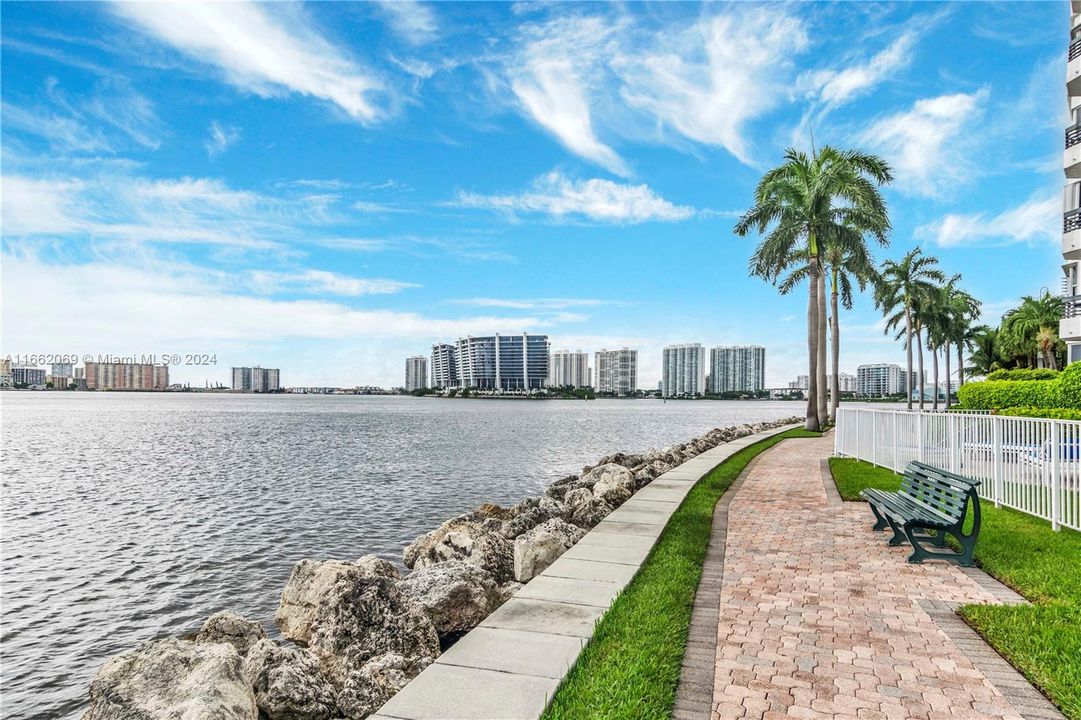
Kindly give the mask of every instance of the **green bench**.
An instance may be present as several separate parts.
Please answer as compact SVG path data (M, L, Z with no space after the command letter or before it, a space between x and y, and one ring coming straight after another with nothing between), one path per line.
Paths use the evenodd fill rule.
M868 501L876 519L874 530L892 529L895 535L888 541L891 546L901 545L907 540L914 550L907 562L919 563L928 558L945 560L965 566L973 565L973 553L980 528L980 506L976 488L980 482L914 460L905 468L899 493L867 488L859 494ZM946 548L946 535L953 535L962 548L960 554ZM968 534L963 531L970 504L973 510L973 522ZM925 544L932 544L937 550L928 550Z

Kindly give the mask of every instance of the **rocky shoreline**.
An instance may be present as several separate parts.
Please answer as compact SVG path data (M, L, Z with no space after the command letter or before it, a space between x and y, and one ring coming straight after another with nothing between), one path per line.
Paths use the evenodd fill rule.
M238 720L361 720L373 713L433 661L440 652L479 623L619 506L664 472L723 443L799 420L792 419L715 429L684 444L638 454L617 453L551 484L542 496L528 498L508 509L489 503L451 519L405 546L402 562L410 571L405 577L394 564L369 554L354 561L304 559L297 563L283 591L275 621L287 643L280 644L268 638L260 624L226 610L212 615L194 636L153 640L107 661L90 684L90 706L82 720L164 720L168 718Z

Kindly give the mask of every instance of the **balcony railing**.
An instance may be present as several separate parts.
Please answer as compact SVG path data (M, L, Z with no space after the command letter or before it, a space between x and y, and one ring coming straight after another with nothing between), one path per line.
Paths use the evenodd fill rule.
M1081 143L1081 121L1073 125L1066 128L1065 133L1065 148L1069 148Z
M1068 233L1072 231L1081 229L1081 207L1064 213L1063 228L1063 234Z
M1068 55L1068 62L1081 57L1081 38L1078 38L1070 43Z
M1063 302L1063 318L1081 317L1081 295L1076 295L1074 296L1065 296L1062 298Z

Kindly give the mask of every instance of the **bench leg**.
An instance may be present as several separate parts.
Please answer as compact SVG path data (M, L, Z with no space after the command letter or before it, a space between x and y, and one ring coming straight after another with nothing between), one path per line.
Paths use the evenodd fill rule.
M911 563L921 563L926 559L937 559L968 567L973 565L973 555L976 539L976 534L963 535L960 528L947 530L936 530L934 536L916 532L914 527L905 527L907 538L914 551L907 560ZM936 547L945 548L945 541L947 533L954 536L962 547L962 552L958 553L948 549L941 552L928 550L919 543L923 541L931 541Z
M969 567L973 565L973 556L977 534L964 535L959 527L956 532L950 532L956 538L962 549L961 553L951 553L952 557L956 559L952 560L962 566Z
M894 533L893 537L888 541L888 545L893 546L899 546L904 544L907 538L906 533L902 527L900 526L893 520L887 516L886 519L890 527Z
M933 553L928 551L920 545L919 540L921 536L914 531L914 528L906 527L905 531L907 539L913 548L913 552L907 560L910 563L922 563L924 559L931 557L938 557L937 553ZM925 535L921 538L926 538L931 539Z
M876 531L880 531L886 529L888 526L888 522L878 510L874 504L868 503L876 519L876 521L872 529Z

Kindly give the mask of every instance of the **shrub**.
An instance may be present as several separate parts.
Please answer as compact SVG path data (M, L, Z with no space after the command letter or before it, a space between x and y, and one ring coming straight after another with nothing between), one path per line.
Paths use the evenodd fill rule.
M1081 421L1081 410L1070 408L1047 408L1025 407L1010 407L998 410L996 414L1006 416L1046 418L1064 420L1076 420Z
M988 375L986 379L992 381L1006 380L1021 381L1053 380L1059 377L1059 371L1046 368L1028 369L1022 368L1020 369L1002 369L993 371Z
M1061 405L1059 387L1060 381L1032 380L1021 381L1005 380L989 380L985 381L968 383L958 388L958 400L965 409L983 409L994 410L1005 407L1057 407Z
M1061 372L1056 385L1058 400L1052 407L1064 407L1081 409L1081 362L1076 362L1069 365Z

